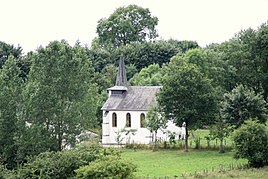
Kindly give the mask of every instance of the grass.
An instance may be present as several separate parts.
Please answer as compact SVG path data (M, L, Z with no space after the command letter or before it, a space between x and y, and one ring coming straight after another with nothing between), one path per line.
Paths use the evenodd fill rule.
M233 168L233 166L240 166L248 162L245 160L237 160L233 159L233 153L229 152L221 154L216 151L192 150L188 152L184 152L183 150L160 150L154 152L150 150L143 150L123 149L122 157L126 159L130 160L138 166L138 170L135 174L139 177L163 177L168 176L170 177L186 175L186 174L199 172L206 171L206 172L217 171L224 168Z
M258 168L260 169L252 168L243 170L234 169L236 170L221 170L213 172L203 173L199 173L192 175L188 175L183 178L185 178L189 179L193 178L197 178L214 179L216 178L223 179L238 178L243 179L257 179L255 178L262 179L266 179L268 175L268 167L263 167L265 168Z

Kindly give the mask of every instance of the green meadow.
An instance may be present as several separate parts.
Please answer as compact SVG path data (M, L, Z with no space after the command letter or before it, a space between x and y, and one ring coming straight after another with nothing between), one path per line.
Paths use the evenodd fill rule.
M206 173L215 171L231 169L235 168L240 167L248 162L245 160L237 160L233 159L233 152L219 153L217 151L197 150L192 149L188 152L184 152L183 150L161 150L163 149L157 151L145 150L121 149L123 150L122 157L126 159L130 160L138 166L138 171L136 172L136 176L141 177L171 177L178 176L180 177L185 175L194 174L200 172Z

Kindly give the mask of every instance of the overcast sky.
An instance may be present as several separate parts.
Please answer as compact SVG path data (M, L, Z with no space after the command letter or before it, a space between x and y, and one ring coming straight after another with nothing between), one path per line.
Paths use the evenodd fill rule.
M229 39L236 33L243 29L251 27L255 29L268 20L268 0L0 0L0 40L10 44L19 45L27 52L35 49L41 45L45 46L51 41L65 39L72 45L78 40L83 44L90 45L93 38L96 37L96 28L98 20L107 17L115 11L115 9L121 6L126 6L130 4L135 4L145 8L149 8L153 16L157 16L159 20L157 28L159 34L162 39L193 40L203 47L213 42L220 43Z

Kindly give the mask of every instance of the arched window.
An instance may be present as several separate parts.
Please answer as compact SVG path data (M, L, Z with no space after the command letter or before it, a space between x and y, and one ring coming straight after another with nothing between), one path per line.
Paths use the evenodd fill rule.
M145 128L145 124L146 126L145 121L145 114L143 113L141 113L140 118L140 126L141 128Z
M126 127L131 127L131 117L130 113L127 113L126 116Z
M117 115L118 114L114 113L112 115L112 127L117 127Z

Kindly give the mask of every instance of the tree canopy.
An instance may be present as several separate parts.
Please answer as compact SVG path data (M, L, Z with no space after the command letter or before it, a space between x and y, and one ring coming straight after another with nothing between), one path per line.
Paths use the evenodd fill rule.
M60 151L66 146L75 144L76 140L76 136L80 134L84 130L94 126L96 123L96 118L97 90L96 86L92 83L92 79L94 71L91 65L91 62L86 55L84 50L78 45L72 48L64 41L61 42L55 41L50 43L47 47L39 49L36 58L33 59L32 66L28 82L24 92L24 99L25 103L24 107L24 119L30 124L25 132L29 134L34 131L37 131L36 136L30 136L42 146L32 146L36 151L53 150Z
M255 118L259 120L260 122L265 123L267 119L268 112L267 108L267 104L262 95L258 94L255 94L254 90L242 85L238 85L238 86L231 91L232 92L227 93L224 95L224 99L221 104L221 112L224 120L228 123L232 125L236 128L237 128L243 124L245 120L249 119L250 118Z
M186 150L188 150L188 145L187 141L188 135L188 128L192 129L204 126L209 124L213 121L217 108L215 94L214 90L211 84L211 81L204 76L196 65L189 63L181 57L173 58L166 68L166 74L163 80L163 87L158 95L158 101L167 119L172 119L176 125L180 125L184 122L186 122Z
M157 17L153 17L150 12L149 9L140 7L136 5L130 5L126 7L119 7L115 12L110 15L108 19L102 19L98 21L97 29L97 33L99 38L99 43L104 46L111 45L114 47L118 47L122 45L126 45L132 42L142 42L148 40L153 40L158 36L155 28L158 23Z
M21 98L22 86L22 82L19 76L20 71L16 64L12 55L9 56L2 69L0 69L0 163L4 163L8 169L12 169L16 167L17 163L17 145L16 141L17 135L17 130L18 112L21 108Z

